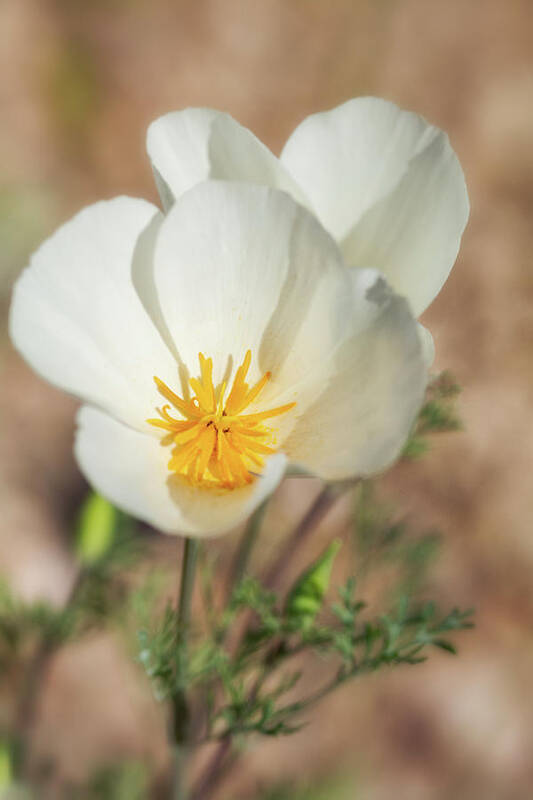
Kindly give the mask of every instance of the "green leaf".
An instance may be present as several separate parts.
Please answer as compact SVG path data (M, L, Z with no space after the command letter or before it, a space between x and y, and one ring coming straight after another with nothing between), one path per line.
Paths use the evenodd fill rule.
M428 386L426 401L420 411L418 419L410 438L406 444L402 456L408 459L416 459L424 455L430 447L426 438L428 434L458 431L462 429L462 423L456 412L455 403L460 388L451 374L446 371L435 378Z
M450 653L456 656L457 652L456 647L450 642L448 640L438 639L433 640L433 645Z
M406 459L413 460L423 457L429 450L429 444L425 438L414 433L405 445L401 456Z

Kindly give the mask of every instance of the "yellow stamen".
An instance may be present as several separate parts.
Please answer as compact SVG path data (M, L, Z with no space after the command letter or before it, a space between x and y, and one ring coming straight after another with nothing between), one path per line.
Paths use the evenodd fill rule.
M244 382L251 362L251 352L249 349L246 353L243 363L237 370L232 389L228 398L226 406L226 410L227 414L237 413L248 390L248 385Z
M242 423L249 424L280 415L285 413L295 406L294 402L267 411L248 415L241 415L235 418Z
M245 381L251 364L251 351L248 350L241 365L237 369L229 395L225 401L226 382L216 390L212 379L213 361L199 352L200 378L190 378L189 382L195 394L189 401L176 394L159 378L153 377L159 392L170 404L157 409L160 417L146 420L152 425L166 432L161 443L173 445L168 469L192 484L228 490L247 485L264 466L263 456L273 454L274 431L263 424L265 420L285 414L294 407L296 403L290 403L267 410L244 415L240 413L257 399L272 376L268 371L251 389ZM182 419L176 419L169 411L172 407L181 415Z
M187 402L177 395L162 381L158 377L154 376L154 381L160 393L174 405L185 417L196 417L200 416L199 411L193 406L192 402Z
M248 393L245 398L241 410L245 408L252 403L254 399L258 396L270 378L272 373L267 372Z

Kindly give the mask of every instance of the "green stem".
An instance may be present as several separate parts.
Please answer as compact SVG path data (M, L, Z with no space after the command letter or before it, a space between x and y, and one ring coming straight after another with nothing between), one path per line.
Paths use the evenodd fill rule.
M266 499L254 512L249 519L239 545L230 580L229 590L230 596L232 591L240 585L246 573L252 551L258 537L267 508L269 498Z
M172 700L172 718L171 734L174 762L173 789L172 800L186 800L187 792L184 777L187 746L189 734L190 712L186 694L185 677L187 658L187 638L191 614L191 606L198 549L198 541L187 537L184 542L184 549L181 573L180 591L176 617L176 638L178 650L178 675L177 688Z
M182 629L190 624L191 603L198 550L198 540L186 538L184 545L184 551L181 574L180 592L177 613L177 620L179 633L182 633Z
M229 576L227 591L226 606L229 608L234 590L240 585L246 573L253 548L257 540L270 497L268 498L253 512L248 521L245 530L240 541L234 564ZM219 644L225 643L229 631L227 626L224 626L219 635ZM233 631L233 639L238 641L240 628L237 626Z
M185 780L187 754L185 745L179 745L176 743L173 748L173 765L174 771L172 795L172 800L187 800L187 790Z

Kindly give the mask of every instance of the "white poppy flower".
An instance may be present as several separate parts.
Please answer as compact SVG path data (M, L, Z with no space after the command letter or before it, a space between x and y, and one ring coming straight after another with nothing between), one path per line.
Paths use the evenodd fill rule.
M405 301L392 292L375 269L347 269L338 246L316 218L284 192L262 186L210 180L179 196L165 217L148 202L123 197L87 207L42 245L16 284L10 318L11 338L29 363L48 380L82 399L75 450L80 468L95 487L119 507L167 532L200 536L221 533L239 523L278 485L289 461L329 481L380 472L398 456L422 401L427 374L416 324Z
M392 103L378 98L364 97L351 100L330 111L311 115L298 126L286 142L279 160L249 131L226 114L212 110L192 108L168 114L154 121L148 129L147 147L165 209L188 188L207 178L253 182L283 189L313 212L338 243L348 266L379 268L395 291L408 299L414 314L419 317L439 292L455 261L470 210L463 172L445 134L416 114L402 110ZM420 325L419 331L428 367L434 359L432 335Z

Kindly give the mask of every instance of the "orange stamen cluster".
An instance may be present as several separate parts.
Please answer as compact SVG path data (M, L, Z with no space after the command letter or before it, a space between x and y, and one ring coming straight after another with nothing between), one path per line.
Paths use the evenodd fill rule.
M245 381L251 362L251 351L247 351L242 364L237 370L230 393L225 400L226 383L222 384L217 393L212 380L213 360L199 353L201 377L189 381L195 394L193 398L186 400L176 394L159 378L154 377L158 390L170 403L157 410L161 418L147 419L149 423L168 432L162 443L173 445L168 466L171 471L183 477L193 484L229 489L240 487L252 482L255 474L260 473L264 465L264 456L274 453L273 442L273 431L263 424L265 420L284 414L295 406L294 402L257 413L243 414L244 410L256 400L271 376L268 371L252 388ZM172 405L181 415L183 419L176 419L169 412Z

